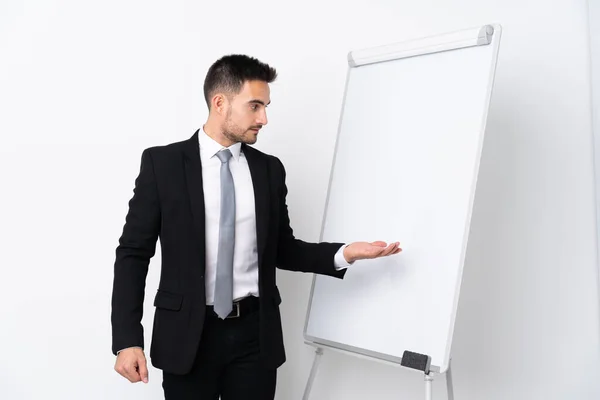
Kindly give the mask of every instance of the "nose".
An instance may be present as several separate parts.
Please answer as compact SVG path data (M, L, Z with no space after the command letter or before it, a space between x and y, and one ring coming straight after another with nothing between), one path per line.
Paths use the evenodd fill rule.
M257 124L264 125L262 126L267 125L268 121L267 114L266 116L266 111L263 109L261 113L260 112L257 120Z

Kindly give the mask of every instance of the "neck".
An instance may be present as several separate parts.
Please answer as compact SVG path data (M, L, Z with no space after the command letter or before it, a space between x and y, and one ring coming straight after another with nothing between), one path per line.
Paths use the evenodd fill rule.
M205 124L203 125L203 129L206 134L218 143L224 147L228 147L236 143L225 136L222 129L219 124L218 124L209 118Z

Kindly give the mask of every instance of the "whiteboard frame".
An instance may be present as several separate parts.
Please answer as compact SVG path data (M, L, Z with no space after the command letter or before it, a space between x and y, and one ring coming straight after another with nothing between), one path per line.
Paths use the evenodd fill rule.
M328 188L319 240L322 241L326 223L333 173L337 155L339 141L346 102L351 70L364 65L454 50L483 45L493 45L493 58L490 70L488 91L486 97L486 105L479 135L479 142L477 152L475 171L472 184L467 217L461 254L457 286L448 338L449 345L442 365L431 365L431 372L445 373L450 365L452 343L465 259L478 176L482 150L493 89L502 29L501 24L487 24L476 28L472 28L400 43L388 46L381 46L358 51L370 55L370 61L361 63L357 62L356 52L349 52L348 57L348 65L342 105L330 173ZM305 342L310 345L320 347L328 347L332 349L395 364L400 364L402 358L312 336L307 333L315 286L318 277L315 273L312 280L303 333ZM426 43L426 45L416 48L410 43ZM408 51L389 51L398 48L411 49ZM447 40L451 37L461 40ZM490 40L482 40L483 35Z

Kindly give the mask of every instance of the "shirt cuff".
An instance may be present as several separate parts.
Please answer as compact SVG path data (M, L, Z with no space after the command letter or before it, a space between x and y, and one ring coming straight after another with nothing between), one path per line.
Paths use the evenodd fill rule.
M125 348L118 351L117 352L117 357L121 351L131 348L138 348L142 349L142 347L138 346L134 346L126 348Z
M344 250L348 245L342 245L334 257L334 266L337 271L344 269L345 269L353 264L354 263L351 263L347 262L343 254Z

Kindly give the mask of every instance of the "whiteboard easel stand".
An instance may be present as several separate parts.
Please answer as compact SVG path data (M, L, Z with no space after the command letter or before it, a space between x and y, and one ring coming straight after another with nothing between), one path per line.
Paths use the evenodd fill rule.
M446 377L447 399L450 400L454 400L453 387L452 375L451 370L451 366L450 364L446 372L445 371ZM429 374L425 374L425 386L426 400L433 400L432 393L432 384L434 379L431 371Z
M320 347L316 347L315 354L309 377L304 391L303 400L308 400L310 395L318 367L320 363L323 353L323 349Z
M348 56L348 66L352 68L394 60L473 47L490 45L494 35L500 36L501 30L500 25L485 25L476 28L458 31L442 35L437 35L390 45L381 46L350 52ZM311 370L305 389L303 400L308 400L310 395L316 374L324 352L324 347L337 351L372 360L388 363L422 371L424 375L426 400L432 400L432 390L434 374L446 374L447 400L454 400L451 366L451 358L448 358L447 370L440 372L442 367L434 366L439 371L430 371L431 356L405 351L402 358L381 358L381 353L378 355L358 349L354 349L349 346L345 349L334 343L330 344L315 341L315 338L307 334L309 317L312 304L313 292L315 288L315 278L313 282L305 326L304 333L306 344L316 347L315 356ZM324 236L325 222L321 230L320 240L323 241ZM345 92L347 92L350 73L348 72ZM337 154L337 141L334 156L334 165ZM495 70L495 59L492 70L492 77ZM329 203L329 190L326 203ZM496 41L496 50L500 42ZM344 102L347 97L344 93Z
M430 357L416 354L416 353L405 352L405 356L403 358L403 363L407 365L400 364L403 366L414 369L422 370L424 374L425 388L425 400L433 400L433 394L432 389L434 378L433 372L429 370ZM320 362L324 353L323 347L316 346L314 358L309 377L306 384L304 394L302 398L304 400L309 400L310 395ZM448 400L454 400L453 385L451 367L451 363L449 363L447 371L445 373L446 377L447 397ZM413 361L411 363L411 357L406 354L408 353L418 356L424 363L423 369ZM333 349L338 351L345 352L337 349ZM423 357L427 357L424 360ZM414 365L412 367L408 365Z

